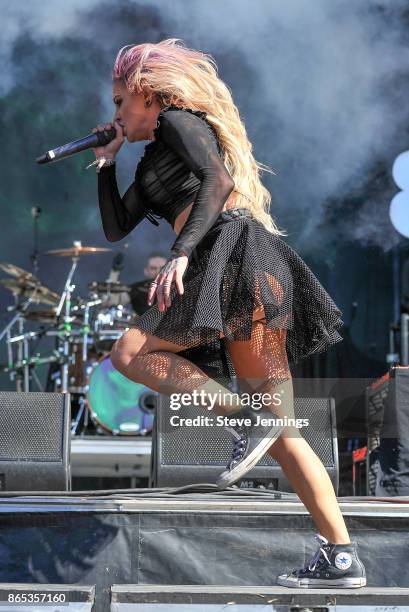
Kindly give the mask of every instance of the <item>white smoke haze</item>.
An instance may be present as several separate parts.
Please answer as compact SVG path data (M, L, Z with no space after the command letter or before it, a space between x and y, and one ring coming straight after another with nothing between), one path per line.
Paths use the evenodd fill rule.
M121 43L157 41L163 38L175 37L214 56L219 66L221 76L231 88L252 141L256 158L275 169L277 177L264 176L273 194L272 212L281 227L291 225L290 236L295 238L300 247L315 249L317 228L324 222L329 200L339 200L362 187L373 165L382 158L390 169L396 155L407 147L408 79L405 67L409 65L407 2L362 0L256 0L225 0L221 2L145 0L113 3L77 0L32 0L28 2L2 6L3 36L0 54L6 65L14 39L25 30L38 39L57 38L70 34L85 39L92 34L92 17L118 5L118 21L123 8L129 7L146 11L150 8L160 15L162 27L155 39L140 39L143 23L135 24L135 38ZM401 239L388 220L389 196L381 186L380 192L362 190L364 204L358 214L339 219L346 237L364 244L374 243L387 251ZM254 77L251 84L240 78L243 61ZM6 70L1 86L3 92L12 85L13 75ZM103 95L108 114L111 95L109 79Z

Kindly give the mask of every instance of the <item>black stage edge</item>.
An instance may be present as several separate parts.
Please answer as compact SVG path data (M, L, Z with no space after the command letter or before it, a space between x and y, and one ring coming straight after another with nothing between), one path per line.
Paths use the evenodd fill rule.
M162 609L157 605L165 603L204 606L226 606L227 611L232 609L233 604L240 605L264 606L264 610L293 610L302 605L302 611L307 607L319 607L320 611L330 609L335 610L335 606L347 606L349 611L351 606L366 606L366 612L370 609L383 610L409 610L409 589L398 588L388 589L370 588L329 590L327 589L293 589L282 587L236 587L198 586L186 585L180 586L160 585L154 586L132 585L112 585L111 612L121 612L127 610L132 612L133 608L128 605L134 603L136 612L138 604L150 604L152 612Z
M308 512L294 494L238 489L220 493L214 485L203 485L200 493L189 492L189 488L179 489L140 489L119 491L25 494L3 492L0 496L0 583L61 584L96 585L95 611L108 611L111 585L193 585L239 587L265 588L272 593L276 593L275 577L280 573L303 565L317 549L313 535L316 531ZM363 497L359 498L338 498L352 538L359 543L360 556L366 566L368 587L383 590L387 587L409 588L409 497L377 499Z

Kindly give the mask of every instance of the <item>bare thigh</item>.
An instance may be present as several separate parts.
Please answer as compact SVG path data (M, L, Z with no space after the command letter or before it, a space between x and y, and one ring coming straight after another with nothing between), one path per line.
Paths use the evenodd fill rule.
M159 351L164 351L173 353L177 353L186 349L186 347L167 341L150 334L148 334L135 327L128 330L116 341L111 350L111 359L116 368L116 363L127 362L137 355L144 355Z
M238 378L241 391L267 393L267 397L275 396L272 405L268 406L262 401L266 408L270 408L278 417L295 419L293 385L286 352L286 329L268 329L265 320L258 320L253 323L251 340L245 341L226 341L229 352ZM289 452L299 440L301 436L300 430L289 425L268 452L279 461L280 456Z

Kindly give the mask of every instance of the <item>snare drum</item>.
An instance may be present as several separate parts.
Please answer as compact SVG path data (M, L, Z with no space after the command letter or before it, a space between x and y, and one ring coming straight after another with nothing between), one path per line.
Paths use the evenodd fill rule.
M93 324L93 335L96 347L100 354L110 352L115 341L121 337L130 326L132 324L133 318L131 311L119 305L106 308L100 308L95 317Z
M117 330L124 330L128 328L131 320L132 320L132 312L127 308L120 305L102 308L104 307L101 307L96 314L94 325L94 330L97 334L100 329L107 329L109 328Z
M89 377L87 397L87 405L93 419L105 430L115 435L145 435L152 431L154 415L156 409L158 393L143 385L131 381L113 367L109 353L99 360L93 367Z

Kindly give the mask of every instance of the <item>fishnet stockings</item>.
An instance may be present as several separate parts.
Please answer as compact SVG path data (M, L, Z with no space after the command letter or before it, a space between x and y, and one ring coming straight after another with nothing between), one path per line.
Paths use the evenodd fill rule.
M127 344L132 345L131 337L127 343L123 342L122 349L119 342L113 361L116 368L127 377L156 391L168 395L175 393L206 393L218 398L214 409L217 414L228 414L237 411L240 405L238 396L225 386L221 371L218 376L211 378L198 366L181 355L181 347L173 345L174 352L170 350L151 350L148 341L134 355L127 350ZM258 393L268 393L272 396L285 381L292 381L286 354L286 329L268 329L263 321L253 321L251 340L226 342L238 377L240 391L247 394ZM172 346L169 342L162 341L163 347L168 348ZM155 342L161 344L160 339L155 338ZM138 333L135 329L128 333ZM291 405L286 410L292 409Z
M141 352L134 356L127 362L123 360L114 362L115 367L125 376L158 392L167 395L200 392L214 396L220 394L220 399L214 407L215 412L219 414L226 414L237 411L240 407L238 394L233 393L220 382L211 378L202 370L191 361L173 352L156 350L145 353ZM202 405L206 409L206 402Z
M259 402L261 394L265 394L266 401L261 401L264 407L271 410L277 417L291 419L295 419L293 385L286 352L286 329L268 329L265 319L253 322L251 341L245 341L227 342L228 347L238 378L240 389L244 392L252 395L254 404L255 393ZM290 424L282 433L281 437L301 437L300 430ZM268 407L267 401L269 397L280 398Z

